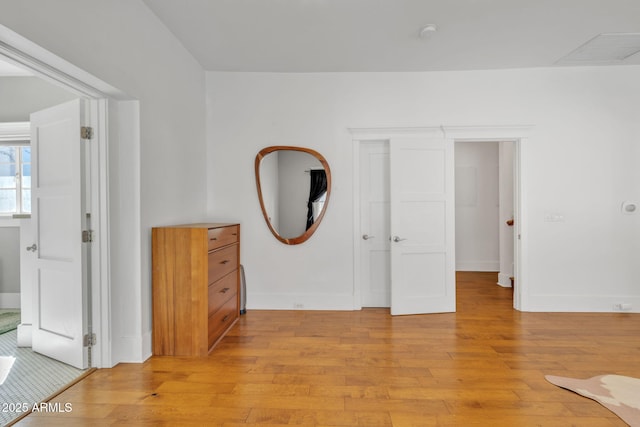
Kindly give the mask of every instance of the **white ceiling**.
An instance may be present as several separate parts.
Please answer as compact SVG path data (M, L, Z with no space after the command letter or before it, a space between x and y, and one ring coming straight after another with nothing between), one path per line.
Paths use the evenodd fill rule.
M394 71L490 69L555 66L556 62L600 33L640 32L640 0L180 0L143 0L148 6L207 70L295 72ZM419 29L428 24L436 24L439 30L426 39L419 38ZM636 54L617 64L640 64L640 54Z

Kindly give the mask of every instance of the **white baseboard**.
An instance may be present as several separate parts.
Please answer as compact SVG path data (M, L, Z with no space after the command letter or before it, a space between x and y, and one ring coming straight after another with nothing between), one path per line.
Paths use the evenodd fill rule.
M511 288L512 287L511 282L511 275L509 274L504 273L500 272L499 274L498 272L498 281L497 283L499 286Z
M120 363L142 363L151 356L151 332L149 331L141 336L122 336L113 341L112 350L113 355L112 362L114 366Z
M17 347L32 347L32 324L24 324L20 323L17 328Z
M356 309L353 304L353 295L328 295L298 294L258 294L252 293L247 305L247 309L281 310L328 310L351 311Z
M0 309L13 309L21 307L20 302L20 293L0 293Z
M152 356L152 331L147 331L142 337L142 345L141 362L143 362Z
M491 272L498 272L500 269L500 265L499 261L456 261L456 271L468 271Z
M615 297L599 295L565 296L567 295L527 295L523 302L522 311L539 312L607 312L630 313L640 313L640 297L636 296L619 296ZM626 311L615 307L619 304L629 304L631 308Z

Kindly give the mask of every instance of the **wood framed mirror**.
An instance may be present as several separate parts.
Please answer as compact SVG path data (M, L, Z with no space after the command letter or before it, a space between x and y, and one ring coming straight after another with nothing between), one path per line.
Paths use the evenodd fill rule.
M255 161L255 173L258 195L263 215L268 227L276 239L285 244L292 245L303 243L310 238L319 226L326 211L331 193L331 172L327 161L321 154L312 149L292 146L272 146L262 149L257 155Z

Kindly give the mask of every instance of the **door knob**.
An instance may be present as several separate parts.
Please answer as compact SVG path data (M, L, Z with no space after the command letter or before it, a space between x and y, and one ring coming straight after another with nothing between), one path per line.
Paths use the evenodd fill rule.
M368 240L373 238L376 236L371 236L367 234L363 234L362 237L363 240Z
M26 250L29 251L35 252L37 249L37 245L35 243L30 246L26 247Z
M398 242L403 241L408 239L405 238L401 238L397 236L394 236L393 239L394 242Z

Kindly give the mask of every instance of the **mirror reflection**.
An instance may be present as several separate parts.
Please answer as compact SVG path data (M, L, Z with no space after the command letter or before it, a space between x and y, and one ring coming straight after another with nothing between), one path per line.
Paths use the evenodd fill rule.
M331 177L328 164L322 155L315 151L307 148L286 146L275 146L262 149L255 158L256 180L262 211L269 228L276 238L286 244L298 244L307 240L317 228L325 212L329 197L331 184Z

